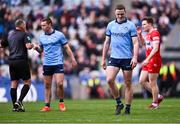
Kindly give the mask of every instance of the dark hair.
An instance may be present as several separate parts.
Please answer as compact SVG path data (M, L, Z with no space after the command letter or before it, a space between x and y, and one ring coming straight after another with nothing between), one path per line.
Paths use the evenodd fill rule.
M141 20L143 21L147 21L147 23L149 23L153 25L154 22L152 17L145 17Z
M120 4L116 6L115 10L120 10L124 9L126 12L125 7L125 6L121 4Z
M17 19L15 22L15 27L19 27L20 26L24 23L26 22L22 19Z
M49 18L45 18L40 21L42 22L46 22L47 24L51 24L52 26L52 20L48 17Z

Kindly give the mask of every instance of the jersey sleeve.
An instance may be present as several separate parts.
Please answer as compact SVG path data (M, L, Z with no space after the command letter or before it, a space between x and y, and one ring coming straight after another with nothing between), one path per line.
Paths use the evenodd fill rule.
M25 33L24 38L25 45L27 43L31 43L31 39L29 35Z
M106 30L106 36L111 36L110 25L111 24L108 24Z
M157 43L161 42L160 41L160 35L158 31L154 30L151 34L151 38L152 42Z
M60 40L59 40L62 46L63 45L64 45L68 43L68 42L64 34L61 33L60 38Z
M131 24L130 32L130 36L133 37L137 36L137 32L136 27L134 23Z
M39 45L42 49L43 47L43 45L41 39L41 35L38 40Z

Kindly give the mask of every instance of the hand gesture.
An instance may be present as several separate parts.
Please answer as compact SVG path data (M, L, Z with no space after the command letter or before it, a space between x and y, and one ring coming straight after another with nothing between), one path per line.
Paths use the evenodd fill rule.
M105 71L106 69L106 61L104 60L102 60L101 66L102 66Z
M149 62L146 58L142 63L142 66L146 66Z
M139 36L142 32L142 28L139 26L137 26L137 32Z
M75 68L77 67L77 63L75 59L73 59L72 62L72 67Z
M137 64L137 58L133 57L130 64L133 70L136 66Z

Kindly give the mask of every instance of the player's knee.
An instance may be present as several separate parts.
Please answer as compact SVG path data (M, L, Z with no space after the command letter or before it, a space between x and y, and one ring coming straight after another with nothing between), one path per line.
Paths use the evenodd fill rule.
M125 81L125 87L127 88L131 88L132 84L131 81Z
M28 80L24 80L24 84L27 85L31 86L29 85L31 85L31 80L30 79Z
M46 83L45 86L46 89L50 89L51 88L51 84L50 83Z
M57 84L59 88L63 88L63 81L58 82Z
M113 78L109 78L108 77L107 82L110 86L114 84L114 79Z
M143 86L144 86L145 82L146 81L140 80L139 79L139 83Z

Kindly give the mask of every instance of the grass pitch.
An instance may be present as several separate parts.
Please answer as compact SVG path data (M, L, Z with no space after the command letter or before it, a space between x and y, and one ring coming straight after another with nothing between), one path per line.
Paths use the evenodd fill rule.
M115 103L116 102L112 99L104 100L66 100L65 98L65 102L67 110L66 112L60 112L58 108L58 101L53 101L51 104L52 111L48 112L41 112L39 111L41 107L43 107L44 103L42 102L29 102L24 103L25 108L27 112L12 112L12 108L11 103L0 103L0 123L35 123L112 123L166 123L180 123L180 99L176 98L178 99L165 99L161 104L159 109L155 110L150 110L146 107L151 103L151 99L134 99L133 102L131 110L131 115L123 115L124 110L121 115L114 115Z

